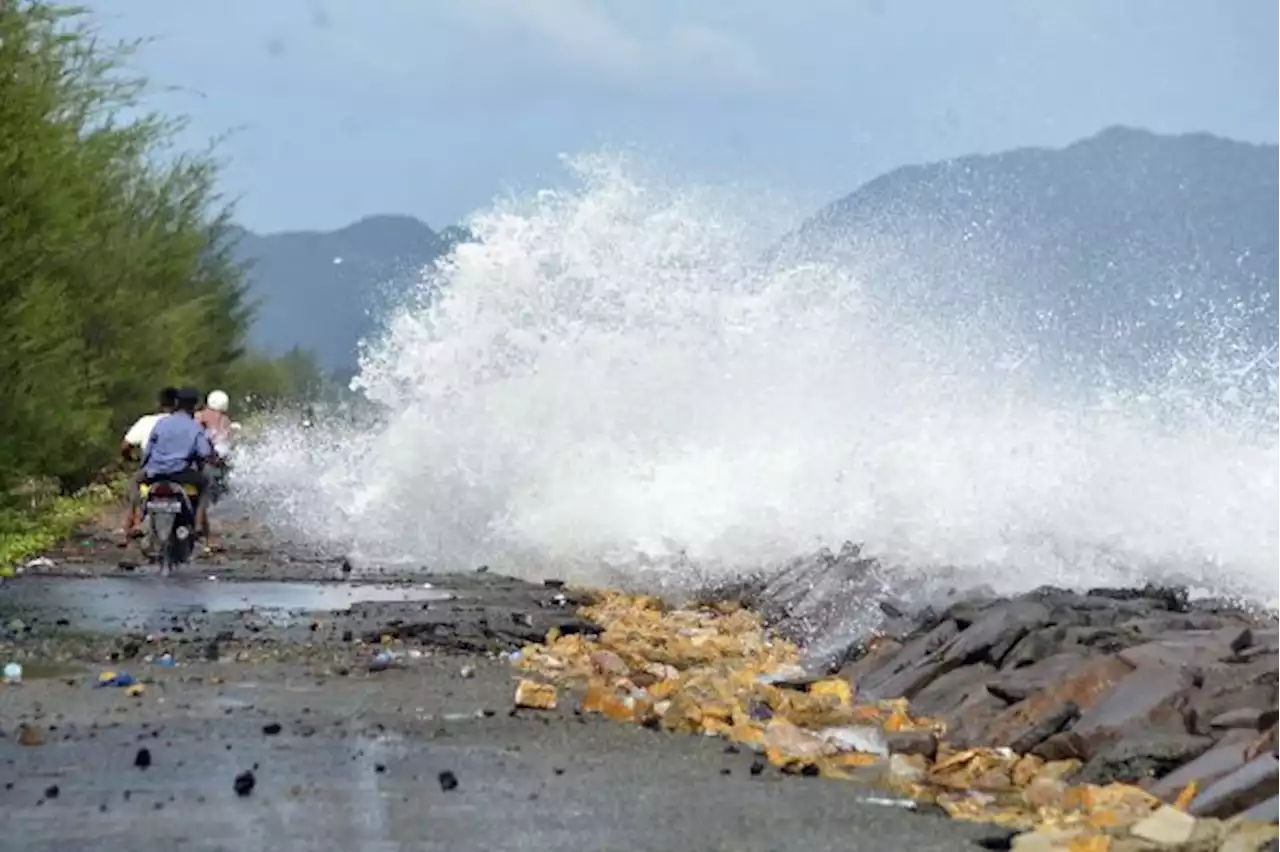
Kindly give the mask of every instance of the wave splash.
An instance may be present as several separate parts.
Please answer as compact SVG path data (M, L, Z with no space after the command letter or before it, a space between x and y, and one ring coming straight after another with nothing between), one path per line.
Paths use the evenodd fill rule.
M278 422L248 448L237 483L263 516L316 542L336 544L371 558L446 570L486 565L522 576L552 575L602 583L641 573L718 575L771 565L852 539L883 563L926 577L934 571L1012 592L1045 583L1073 586L1177 577L1212 590L1274 602L1280 556L1275 374L1241 362L1174 370L1160 386L1071 388L1048 381L1027 366L1034 342L1016 329L913 310L889 295L900 282L862 277L855 263L794 262L769 250L781 230L760 219L773 206L726 191L646 180L620 159L600 155L573 161L574 186L501 202L468 223L476 238L430 268L364 352L356 385L377 412L362 423L336 417L308 431Z

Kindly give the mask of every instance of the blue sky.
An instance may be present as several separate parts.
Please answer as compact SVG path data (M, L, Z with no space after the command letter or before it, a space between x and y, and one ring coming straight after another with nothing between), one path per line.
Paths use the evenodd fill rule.
M108 36L151 39L134 63L158 85L153 106L191 116L187 140L194 146L221 135L227 191L239 197L240 221L258 231L338 227L371 213L411 213L440 228L506 190L531 188L559 178L558 154L625 146L696 178L760 182L817 206L898 165L1025 145L1064 144L1118 122L1168 132L1204 130L1251 141L1277 141L1277 0L662 0L221 0L204 4L178 0L90 1Z

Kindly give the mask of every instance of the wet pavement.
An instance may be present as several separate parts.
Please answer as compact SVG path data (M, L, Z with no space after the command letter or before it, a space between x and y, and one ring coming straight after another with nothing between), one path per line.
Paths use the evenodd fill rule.
M895 809L861 803L833 785L752 778L746 758L710 753L691 755L676 743L628 742L619 736L588 742L536 745L510 751L513 740L494 739L478 731L442 745L390 735L375 739L298 739L286 736L267 743L258 732L229 733L230 751L222 742L196 741L194 729L176 728L165 733L183 740L169 747L149 747L154 761L145 772L134 767L138 733L124 726L94 741L21 752L8 769L23 780L0 795L6 817L4 848L30 850L215 850L285 848L340 850L467 849L485 850L622 849L638 850L715 849L768 850L800 844L807 850L960 849L978 830L954 827L942 819L904 816ZM234 777L248 770L256 780L251 796L241 798L233 791ZM448 770L458 779L458 788L445 792L438 777Z
M436 655L395 670L336 675L316 667L262 663L184 663L165 669L140 663L131 670L149 683L143 695L95 686L95 671L0 689L0 716L7 736L0 740L0 805L6 816L0 848L30 850L235 850L271 848L337 850L550 850L554 849L701 850L960 850L990 831L876 802L850 786L784 775L771 767L753 775L754 755L713 739L672 736L576 715L567 699L557 711L510 713L514 676L505 660ZM251 771L255 785L248 796L236 795L236 777ZM22 745L21 723L40 729L40 745ZM458 785L446 791L441 773L450 773Z
M228 554L193 564L190 575L160 579L121 559L108 528L84 531L37 569L0 587L0 654L25 668L24 683L0 688L0 805L6 817L0 850L237 850L265 848L336 850L723 849L959 850L991 831L903 809L848 786L751 769L756 756L718 740L666 735L577 715L569 694L553 712L511 711L517 674L504 655L557 629L582 631L573 594L555 584L531 584L489 574L385 577L393 582L335 582L362 575L337 557L281 546L255 530L226 523ZM105 670L130 673L141 688L99 687ZM250 771L255 780L247 797L235 793L236 778ZM372 665L388 640L395 650L391 667ZM457 788L445 790L440 773L453 773ZM135 765L145 748L149 766Z
M408 583L323 583L221 580L206 578L164 578L147 576L74 578L29 577L7 587L0 603L0 612L37 624L66 620L78 630L95 631L140 628L178 616L253 612L270 622L285 624L308 612L343 612L360 603L402 603L451 600L451 594L423 581Z

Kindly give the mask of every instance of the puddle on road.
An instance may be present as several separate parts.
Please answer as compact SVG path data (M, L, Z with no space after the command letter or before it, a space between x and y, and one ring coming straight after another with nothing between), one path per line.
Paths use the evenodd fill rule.
M6 616L66 618L76 627L95 627L108 623L135 622L182 614L209 614L251 611L282 614L315 611L345 611L355 604L445 601L453 598L450 593L422 585L357 583L300 583L261 581L214 581L190 578L48 578L28 577L0 588L0 603Z

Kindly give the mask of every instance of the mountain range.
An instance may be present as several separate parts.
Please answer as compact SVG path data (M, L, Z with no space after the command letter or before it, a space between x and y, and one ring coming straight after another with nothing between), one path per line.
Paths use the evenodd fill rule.
M1153 354L1210 345L1202 331L1210 310L1215 328L1233 327L1232 339L1261 350L1276 345L1280 171L1277 145L1255 145L1202 134L1166 135L1117 126L1061 149L1028 148L895 169L827 206L782 241L776 250L803 257L846 260L899 306L924 306L945 321L986 321L1069 359L1102 355L1111 367L1158 360ZM411 216L384 215L368 217L335 232L239 233L238 256L249 263L250 295L261 304L250 342L273 355L299 345L314 352L322 368L342 373L354 368L358 341L375 330L389 296L418 279L422 268L464 236L456 227L437 232Z

